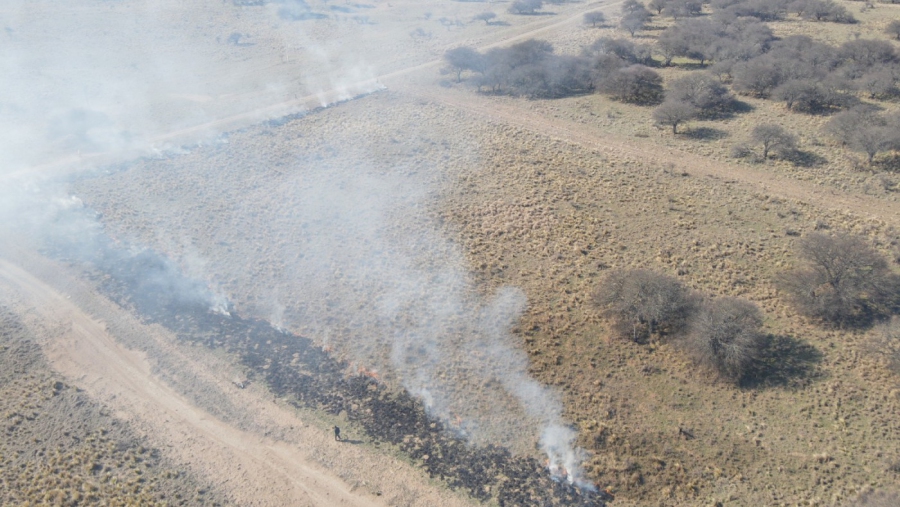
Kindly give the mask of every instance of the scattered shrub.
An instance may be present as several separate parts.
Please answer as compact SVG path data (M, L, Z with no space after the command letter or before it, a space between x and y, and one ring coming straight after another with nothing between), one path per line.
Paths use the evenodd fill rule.
M730 151L730 156L733 158L746 158L750 157L754 155L753 150L745 143L738 143L733 145Z
M686 324L694 310L694 298L686 287L677 279L647 270L633 269L631 270L616 270L609 273L600 284L594 295L595 302L608 318L613 320L615 332L621 337L635 341L641 341L653 335L672 334L680 332Z
M776 152L783 156L796 150L796 136L787 132L779 125L771 124L763 124L755 126L751 135L752 140L756 143L762 145L763 151L762 158L767 159L770 152Z
M509 8L509 12L515 14L534 14L535 12L543 7L543 0L514 0Z
M685 342L686 347L699 363L712 368L725 379L736 382L743 377L759 352L761 341L760 329L763 322L762 314L756 305L746 300L730 297L723 297L704 302L697 314L692 320Z
M892 372L900 374L900 317L894 316L888 321L878 326L875 330L871 348L874 353L886 361Z
M667 91L667 100L671 100L691 104L703 117L712 117L729 109L735 100L722 83L709 73L693 73L684 77L674 80L670 85Z
M632 65L618 70L600 83L600 89L615 99L620 101L638 104L651 105L660 103L664 95L661 78L658 73L643 65Z
M894 492L878 491L870 491L862 493L851 502L846 504L847 507L895 507L900 504L900 494Z
M778 280L779 285L799 312L805 315L838 325L867 325L877 318L888 315L896 308L900 282L889 268L886 260L860 238L844 234L829 236L817 232L800 239L798 247L799 253L805 265L783 273Z
M498 16L493 12L487 11L476 15L473 18L474 21L484 21L488 25L492 24L490 23Z
M889 23L885 29L885 33L893 37L898 40L900 40L900 20L894 20Z

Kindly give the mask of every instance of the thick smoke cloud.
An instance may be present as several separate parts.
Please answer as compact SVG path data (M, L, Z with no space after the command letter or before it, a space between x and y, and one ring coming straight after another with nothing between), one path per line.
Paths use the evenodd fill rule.
M0 145L0 218L6 225L3 242L27 236L46 249L65 244L65 256L88 261L110 255L102 221L67 191L66 173L84 164L92 152L123 157L172 154L173 147L159 141L167 133L253 110L257 106L313 95L323 104L377 89L374 66L343 48L343 42L305 33L301 23L315 22L310 5L280 3L242 12L276 26L278 54L272 58L296 74L240 80L233 75L254 75L254 60L221 51L224 44L238 51L264 51L245 25L230 27L226 16L204 23L203 9L240 9L220 2L122 2L84 1L78 9L67 2L15 0L2 9L7 46L0 56L0 128L7 132ZM573 445L575 433L566 426L557 394L528 376L528 360L510 331L528 303L522 291L509 286L486 294L473 280L461 250L425 212L435 194L431 182L397 171L367 166L367 145L361 138L357 166L336 168L323 164L298 164L295 179L279 188L281 205L270 218L294 239L277 247L278 269L293 290L268 289L258 294L260 315L279 327L302 330L316 340L337 345L359 366L379 371L385 379L399 383L423 401L432 414L475 442L500 444L527 453L536 442L556 467L564 467L576 479L580 457ZM205 301L216 311L228 311L227 301L215 282L204 286L183 279L216 280L230 277L226 264L212 261L217 252L199 246L203 241L189 233L162 228L122 251L138 257L146 246L170 253L177 264L163 264L145 283ZM253 231L245 231L232 241L252 240ZM249 208L257 201L251 193L243 202Z

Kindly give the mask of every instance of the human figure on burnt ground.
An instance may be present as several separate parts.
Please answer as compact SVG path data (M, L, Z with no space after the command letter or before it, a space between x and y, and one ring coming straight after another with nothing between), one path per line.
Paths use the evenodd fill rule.
M341 431L340 427L336 426L333 427L335 441L342 441L341 432Z

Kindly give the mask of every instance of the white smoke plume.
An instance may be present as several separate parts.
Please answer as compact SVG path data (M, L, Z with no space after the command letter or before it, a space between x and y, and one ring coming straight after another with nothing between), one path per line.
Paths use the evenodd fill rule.
M432 180L409 176L401 165L369 164L371 147L361 138L354 162L337 167L315 160L294 164L295 177L276 186L248 192L237 205L233 222L216 230L217 241L210 245L192 229L155 221L171 206L163 193L138 210L125 202L114 210L142 222L149 233L133 232L127 243L143 243L168 254L185 275L209 282L204 290L178 281L175 268L164 267L148 282L206 301L214 312L229 313L232 304L217 281L237 276L235 264L217 243L228 242L240 261L265 262L239 246L253 239L270 245L278 261L269 266L283 284L251 294L267 308L258 314L280 328L300 329L317 341L337 344L353 360L396 381L422 400L432 414L475 442L501 444L520 452L533 452L535 443L549 458L552 470L578 482L580 459L573 430L566 426L558 393L529 377L527 357L511 330L528 303L522 291L509 286L486 294L474 281L461 250L426 213L436 192ZM370 43L360 39L348 46L344 38L360 32L388 42L390 35L362 19L325 10L326 3L283 2L247 9L217 0L124 0L116 1L8 0L0 10L4 49L0 54L0 130L0 219L18 235L66 243L71 257L89 259L100 249L96 241L115 217L93 217L67 187L66 173L89 164L93 153L120 155L122 160L139 155L165 158L191 152L177 147L183 142L209 142L219 134L216 126L197 130L224 117L249 114L268 104L289 103L286 109L268 109L248 117L257 120L302 109L300 98L312 96L320 106L382 88L375 77L394 63L373 64L352 50ZM260 212L277 231L267 237L243 220L255 203L275 200L280 205ZM197 131L203 136L169 136L172 131ZM179 219L189 219L196 209L179 209ZM208 181L206 192L216 193L215 181ZM290 234L291 241L278 242L277 234ZM95 178L116 178L97 171ZM209 221L201 212L195 223Z

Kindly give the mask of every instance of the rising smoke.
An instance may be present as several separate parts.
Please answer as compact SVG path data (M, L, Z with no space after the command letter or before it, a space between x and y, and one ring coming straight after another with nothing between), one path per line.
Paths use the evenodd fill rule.
M432 178L419 176L397 161L372 154L379 149L362 136L351 154L324 161L297 153L289 174L259 188L248 180L220 225L197 232L211 216L208 210L225 192L210 174L193 206L167 215L169 203L150 196L129 203L125 187L140 184L129 171L108 175L89 156L103 152L105 162L137 155L171 157L174 147L158 141L170 133L277 102L312 96L321 104L378 89L374 68L359 55L342 49L344 41L306 32L307 23L342 21L335 14L305 3L282 2L257 8L210 2L85 1L81 8L69 8L67 1L16 1L2 9L8 48L0 57L2 127L8 133L0 147L2 218L9 226L3 241L25 236L43 245L66 245L65 256L89 261L108 254L112 224L142 222L142 232L119 230L126 254L138 256L148 247L168 253L177 265L162 265L146 283L207 301L217 312L231 309L217 280L243 279L237 259L257 264L250 276L270 280L268 287L248 282L227 285L233 299L251 298L261 302L251 310L280 328L299 330L326 345L334 346L355 363L405 387L451 428L477 443L497 443L527 454L537 443L556 469L578 481L581 456L574 446L575 432L565 424L558 394L528 376L528 359L511 330L527 305L524 293L510 286L486 293L475 283L460 249L429 213L437 190ZM96 216L66 186L73 167L87 168L97 187L123 188L122 196L91 197L117 205ZM264 25L277 34L279 51L266 52ZM250 242L268 244L265 256L254 257ZM284 65L280 72L260 72L266 64ZM202 285L183 282L185 277L207 281ZM415 124L408 131L428 130L429 125ZM261 155L246 171L267 162ZM139 218L122 219L125 207ZM208 135L190 141L212 142ZM195 224L190 228L167 218ZM260 201L279 204L260 208Z

